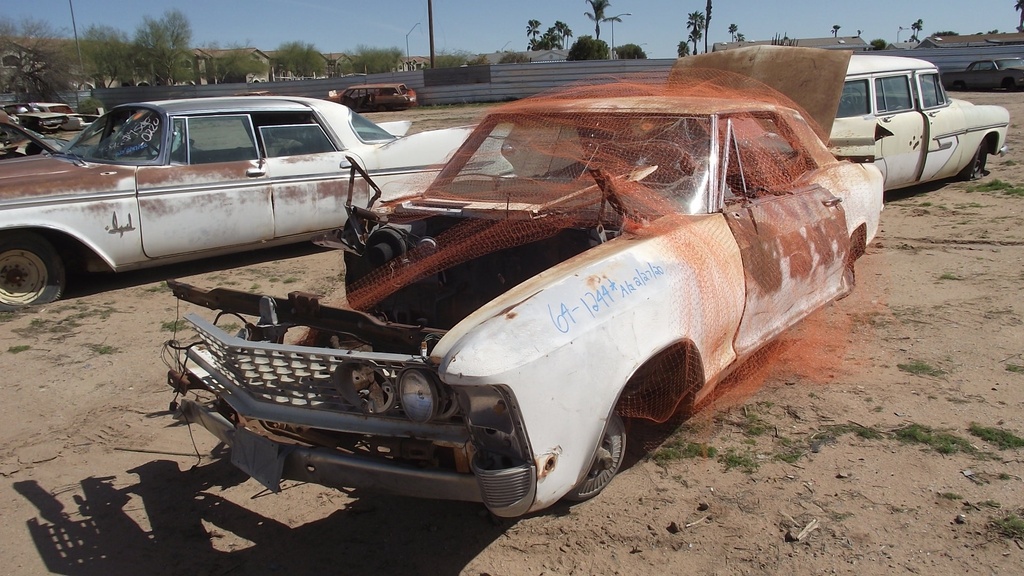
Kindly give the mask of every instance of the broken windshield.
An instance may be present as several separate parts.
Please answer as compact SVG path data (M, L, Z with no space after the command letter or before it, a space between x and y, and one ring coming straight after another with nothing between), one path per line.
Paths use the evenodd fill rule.
M611 177L637 182L671 201L680 211L690 212L694 197L702 196L706 187L711 147L711 119L707 117L623 112L597 114L591 113L584 115L556 114L499 116L489 123L488 129L477 132L468 152L464 150L442 173L426 196L435 198L543 204L595 185L594 174L598 171Z

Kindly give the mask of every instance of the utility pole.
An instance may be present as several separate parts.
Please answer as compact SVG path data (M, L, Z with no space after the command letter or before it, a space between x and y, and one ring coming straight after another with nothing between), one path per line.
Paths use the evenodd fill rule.
M80 65L80 73L84 78L86 73L85 71L84 63L77 33L77 28L73 8L72 0L69 0L69 5L73 27L74 37ZM79 104L80 106L79 95L81 85L76 86L75 96L76 98L76 112L78 112Z
M434 32L432 8L432 0L428 0L428 20L429 34L430 68L435 69L435 55Z

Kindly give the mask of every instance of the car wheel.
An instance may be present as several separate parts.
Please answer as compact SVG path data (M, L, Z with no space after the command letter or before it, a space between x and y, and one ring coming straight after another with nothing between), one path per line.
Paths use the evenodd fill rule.
M63 262L54 247L43 237L33 233L16 233L0 237L0 311L11 311L32 304L43 304L56 300L61 296L65 283L65 270Z
M609 418L603 437L594 456L592 465L587 474L563 499L570 501L582 501L592 498L602 491L611 481L620 468L625 454L626 434L625 426L621 417L613 412Z
M957 176L961 180L969 181L978 179L985 175L985 171L987 156L984 143L982 143L977 150L969 164L965 166Z

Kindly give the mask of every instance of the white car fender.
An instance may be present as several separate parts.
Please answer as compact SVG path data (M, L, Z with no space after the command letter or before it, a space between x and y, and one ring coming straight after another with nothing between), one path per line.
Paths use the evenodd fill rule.
M695 226L677 225L669 233L645 239L619 238L569 260L521 284L463 320L439 342L432 355L440 358L440 375L451 386L506 385L513 391L520 409L539 474L534 510L548 506L571 490L588 471L607 418L629 377L646 361L665 348L687 338L695 342L712 377L735 359L730 343L742 315L743 275L738 249L721 216L695 217ZM554 457L554 468L543 466ZM566 380L552 381L556 373Z

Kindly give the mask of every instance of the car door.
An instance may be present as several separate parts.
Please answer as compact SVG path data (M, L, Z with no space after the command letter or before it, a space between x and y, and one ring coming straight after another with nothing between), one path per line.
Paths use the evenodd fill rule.
M966 123L962 110L958 107L950 106L950 102L943 89L938 72L931 71L918 73L917 80L919 85L920 103L926 125L927 156L921 173L918 180L924 182L954 176L962 166L962 158L964 154L973 155L974 150L966 150L960 145L966 129Z
M746 286L745 306L734 344L737 355L743 357L843 291L846 286L845 265L849 249L845 213L839 199L821 185L796 182L815 162L770 118L729 118L721 163L725 172L724 215L740 250Z
M916 183L928 147L925 141L925 123L923 114L916 109L911 74L907 72L873 78L875 112L881 126L893 134L880 139L880 154L876 164L883 173L885 189L892 189Z
M160 140L167 149L161 157L166 159L161 166L141 166L137 173L137 188L144 253L151 259L257 243L274 237L274 220L270 182L260 161L251 120L247 114L221 114L217 115L173 118Z
M345 153L338 150L321 126L308 115L296 119L297 123L279 123L286 118L279 116L275 118L278 123L259 126L260 137L266 156L266 172L271 184L274 214L274 236L280 238L336 228L343 225L347 216L345 208L348 194L349 171ZM357 200L365 202L364 193Z

